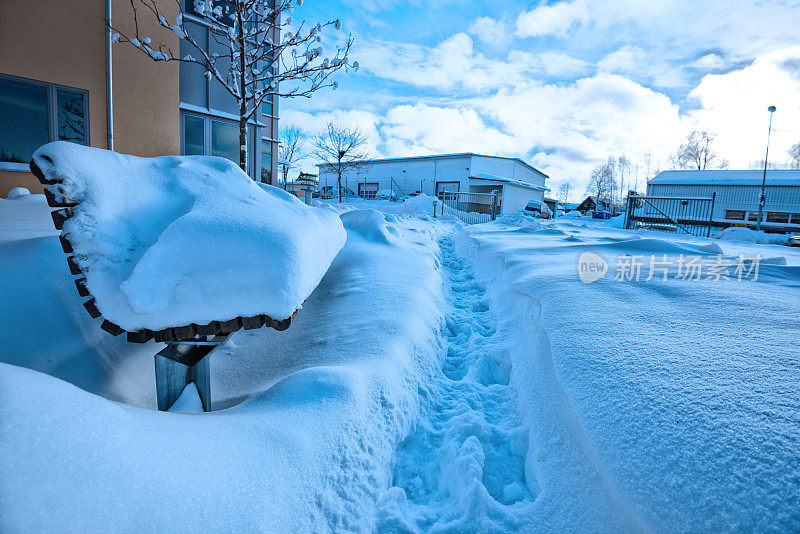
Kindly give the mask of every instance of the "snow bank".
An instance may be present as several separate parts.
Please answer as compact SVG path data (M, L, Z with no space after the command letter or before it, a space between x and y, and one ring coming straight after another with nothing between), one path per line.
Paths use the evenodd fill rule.
M211 358L213 412L198 414L155 412L153 359L157 344L131 345L102 331L81 311L55 235L0 242L0 290L9 305L0 307L0 316L6 328L0 360L13 365L0 364L0 532L172 531L319 532L373 530L375 503L391 482L389 467L398 444L408 433L419 410L419 388L438 363L437 335L442 325L441 281L433 240L437 225L399 216L382 222L371 212L348 216L346 243L290 328L285 332L263 329L239 332ZM182 409L192 411L195 392L188 389ZM138 407L109 400L137 401ZM5 225L0 207L0 236Z
M794 309L800 300L800 253L786 251L786 261L762 262L758 281L686 281L656 277L646 282L651 254L657 259L698 256L711 261L720 254L767 257L770 245L750 245L663 234L663 238L640 239L638 234L597 224L578 226L569 220L551 224L569 234L521 232L515 227L493 224L467 227L459 236L460 249L475 261L477 275L491 288L499 324L506 337L512 363L511 382L518 388L520 405L529 424L530 446L526 467L541 489L536 502L546 520L534 528L551 531L627 531L638 526L637 515L656 531L793 531L800 525L797 447L800 437L800 380L795 349L800 332L795 316L773 311ZM608 276L589 285L579 281L577 266L583 252L591 252L609 262ZM638 256L645 262L640 281L615 281L616 258Z
M434 210L434 205L440 206L439 200L429 195L423 193L407 199L398 209L397 213L408 214L433 216Z
M59 196L78 202L73 216L64 223L63 233L73 246L77 264L86 275L88 287L104 317L128 331L163 328L265 314L277 320L288 318L312 292L345 242L345 234L337 214L329 209L308 207L293 196L277 188L257 185L235 165L224 158L198 157L139 158L64 142L54 142L41 147L32 158L48 178L60 181L50 188Z
M721 231L714 236L717 239L728 241L735 241L764 244L786 245L788 236L780 234L770 234L762 231L758 231L743 227L730 227Z

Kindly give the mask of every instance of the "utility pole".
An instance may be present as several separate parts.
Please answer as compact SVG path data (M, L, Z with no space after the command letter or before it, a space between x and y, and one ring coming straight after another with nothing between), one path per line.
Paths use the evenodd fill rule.
M757 220L756 230L760 231L761 227L766 198L765 195L765 184L768 160L769 147L769 143L771 132L771 127L773 114L776 110L776 106L769 106L768 110L770 114L767 144L762 179L761 191L759 205L758 222Z

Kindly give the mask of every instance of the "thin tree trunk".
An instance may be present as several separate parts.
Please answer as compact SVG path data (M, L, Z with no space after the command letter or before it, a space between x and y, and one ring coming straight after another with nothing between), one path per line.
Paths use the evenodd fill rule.
M337 179L338 183L338 195L339 203L343 202L342 201L342 187L341 183L342 173L341 164L339 164L338 171Z
M240 8L237 13L239 50L240 74L239 80L240 84L240 110L239 131L240 149L239 164L241 169L246 173L248 172L247 165L247 122L246 118L247 108L246 85L245 62L245 40L243 22L241 10Z

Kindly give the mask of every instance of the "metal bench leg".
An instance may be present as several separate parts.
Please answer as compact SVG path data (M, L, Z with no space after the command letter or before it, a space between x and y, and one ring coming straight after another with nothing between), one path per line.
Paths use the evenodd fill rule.
M211 410L210 361L211 354L228 339L230 335L214 337L210 342L203 339L186 340L171 342L161 351L155 355L155 368L158 409L162 411L168 410L180 396L187 385L195 383L205 412Z

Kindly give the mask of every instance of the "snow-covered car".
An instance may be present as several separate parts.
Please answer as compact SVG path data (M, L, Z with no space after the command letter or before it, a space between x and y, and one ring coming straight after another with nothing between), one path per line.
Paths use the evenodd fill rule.
M549 207L543 202L535 200L530 200L525 207L524 212L529 215L532 215L539 218L543 218L547 219L552 218L553 214Z
M380 200L384 200L397 201L398 197L397 193L391 189L381 189L375 194L375 199Z
M598 219L602 219L604 220L609 219L612 217L612 213L609 212L604 210L596 210L592 212L592 218Z
M788 246L795 246L800 247L800 235L793 235L788 237L787 242Z
M325 199L333 199L338 197L337 192L335 186L325 186L318 191L316 195L320 198ZM342 187L341 190L342 198L352 198L357 195L350 189L346 187Z

